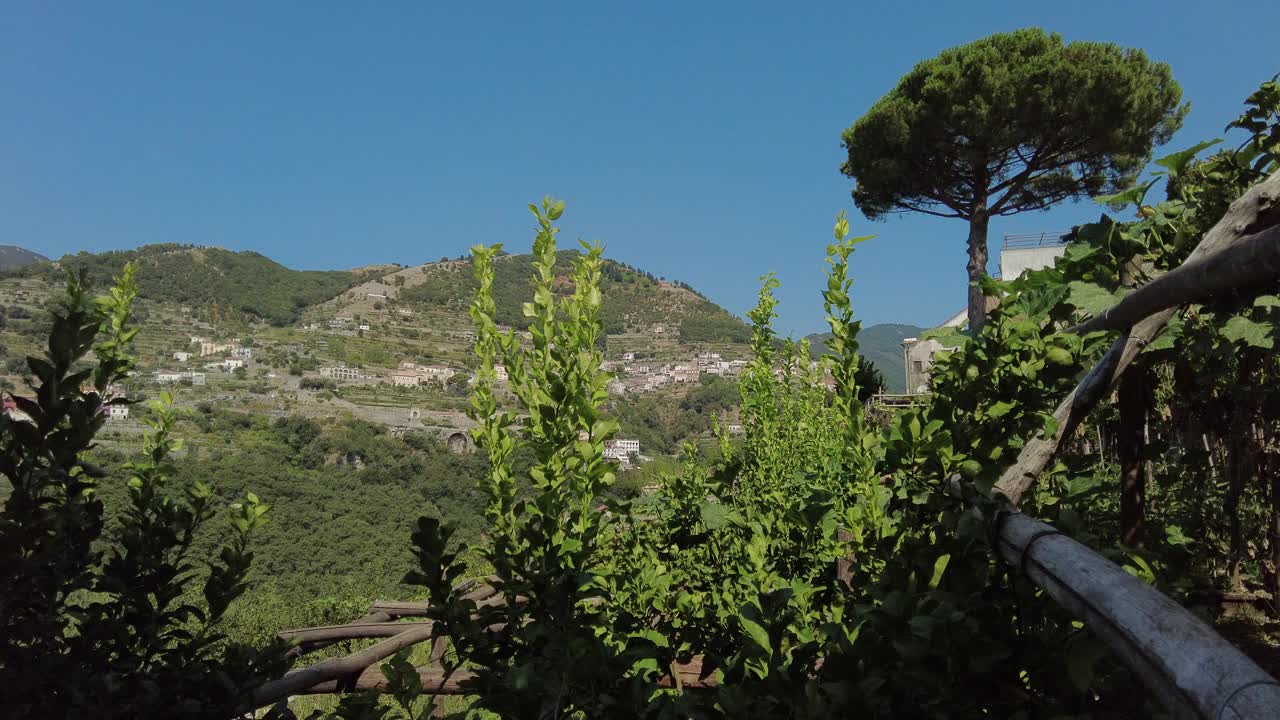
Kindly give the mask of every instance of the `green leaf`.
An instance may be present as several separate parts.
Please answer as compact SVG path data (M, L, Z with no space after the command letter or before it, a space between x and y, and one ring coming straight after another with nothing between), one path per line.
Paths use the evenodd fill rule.
M751 641L766 655L772 654L772 650L771 641L768 632L753 616L757 614L753 609L748 613L748 608L744 608L739 617L739 623L746 632Z
M1102 479L1095 476L1083 476L1074 478L1068 483L1067 493L1068 497L1075 497L1091 491L1097 487L1102 483Z
M1253 304L1256 307L1280 307L1280 297L1273 295L1263 295L1256 298Z
M998 418L1002 417L1016 407L1015 403L1004 401L996 401L987 411L987 415L992 418Z
M1174 525L1165 527L1166 540L1169 544L1182 547L1188 546L1193 544L1194 540L1186 536L1183 532L1180 526Z
M1156 351L1172 349L1183 335L1184 327L1184 323L1180 316L1175 314L1167 325L1153 341L1147 345L1144 351Z
M741 514L721 503L703 502L699 507L701 521L708 530L718 530L729 524L741 525L742 521Z
M1074 364L1074 359L1070 351L1059 347L1050 347L1046 353L1046 358L1050 363L1061 366L1070 366Z
M1274 347L1274 328L1270 323L1257 322L1240 314L1231 318L1221 330L1222 336L1232 342L1243 341L1246 345L1268 349Z
M1081 281L1073 281L1068 284L1068 302L1079 309L1091 316L1095 316L1116 304L1124 295L1123 290L1110 291L1094 283Z
M948 566L950 558L950 554L943 554L935 561L932 576L929 582L928 586L930 590L936 590Z
M1221 138L1201 142L1187 149L1154 160L1155 164L1165 168L1175 175L1180 174L1191 160L1203 150L1222 142Z

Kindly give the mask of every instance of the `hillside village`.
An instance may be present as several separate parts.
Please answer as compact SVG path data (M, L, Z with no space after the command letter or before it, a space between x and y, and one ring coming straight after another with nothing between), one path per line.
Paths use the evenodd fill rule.
M391 266L358 269L354 284L330 298L304 308L297 323L279 325L245 313L228 312L221 301L187 302L172 292L144 293L140 303L144 332L140 333L139 370L119 394L134 399L150 398L166 390L180 406L193 408L210 402L225 410L278 417L351 418L382 425L397 434L413 431L433 432L457 452L469 450L466 392L472 379L471 348L474 338L466 312L468 261L446 260L409 267ZM673 404L707 378L735 379L745 367L749 348L737 338L690 340L682 335L682 320L708 312L731 317L684 287L618 265L614 276L632 275L640 281L614 285L617 294L643 294L645 303L631 303L609 335L604 368L615 375L607 387L611 397L648 395ZM0 331L0 382L22 391L26 369L21 357L38 349L34 342L45 324L45 308L62 288L51 280L59 270L46 263L0 277L0 304L9 320ZM105 440L128 445L140 441L142 429L136 404L112 406ZM609 442L607 456L627 466L651 457L638 439L624 436ZM442 299L431 296L436 284L454 283L455 295ZM742 431L732 412L720 418L728 433ZM196 269L218 255L192 250ZM164 246L162 263L183 251ZM497 367L499 384L506 385L505 368ZM143 247L141 275L151 257ZM509 328L527 340L527 330ZM426 300L412 298L415 287ZM514 267L519 258L503 258Z
M471 267L465 260L446 260L414 266L377 266L358 269L365 279L304 310L298 323L280 327L243 314L228 314L215 303L185 304L143 298L147 322L140 371L131 386L120 390L130 398L150 397L165 389L188 407L207 401L244 412L329 418L349 417L383 425L395 433L421 431L434 432L458 452L470 448L464 398L475 371L470 366L473 335L465 310L465 278ZM649 396L676 400L709 378L736 379L746 367L747 345L733 340L687 341L681 337L682 312L705 301L688 289L655 278L649 285L650 300L667 310L660 314L629 304L619 332L609 334L604 369L614 374L606 389L613 398ZM4 330L6 383L17 388L26 368L16 353L32 346L18 324L38 315L58 287L45 279L49 273L29 270L0 279L0 305L15 322ZM1059 232L1037 236L1006 238L1000 259L1002 274L1010 277L1051 263L1064 250ZM928 391L928 374L939 354L950 350L944 337L901 338L905 383L909 395ZM137 440L142 428L126 404L111 408L111 426L122 441ZM623 437L609 443L608 456L627 465L645 458L639 440ZM730 434L742 432L731 412L720 419ZM963 326L963 311L939 326L942 331ZM437 285L454 283L453 295L441 299ZM500 386L507 382L505 367L496 367ZM527 340L528 331L505 327Z

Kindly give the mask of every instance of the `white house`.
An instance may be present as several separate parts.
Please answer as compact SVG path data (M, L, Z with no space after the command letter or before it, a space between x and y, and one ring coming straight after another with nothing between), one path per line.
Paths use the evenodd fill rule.
M200 345L200 356L206 356L226 352L233 352L239 347L237 342L222 343L214 342L202 342Z
M624 463L629 463L631 456L640 454L640 446L638 440L628 439L605 440L603 454L604 458L613 460L617 460Z
M127 405L111 405L107 407L107 419L110 421L114 421L125 420L129 417L130 409Z
M232 352L236 357L247 360L252 358L252 348L243 347L232 348Z
M179 351L173 354L173 358L178 362L187 362L191 356L191 352Z
M370 324L367 322L361 322L359 326L359 330L364 331L370 331Z
M346 367L344 363L331 367L321 367L319 371L320 377L326 377L338 380L355 380L360 379L361 375L358 369Z
M405 370L399 370L391 374L392 381L395 386L408 387L417 387L421 379L416 372Z
M177 383L181 378L181 373L177 371L158 371L155 376L156 382L164 384L169 383Z
M442 383L445 382L457 372L453 369L442 365L430 365L426 366L420 366L415 369L421 378L435 380ZM505 379L505 368L503 368L503 379Z

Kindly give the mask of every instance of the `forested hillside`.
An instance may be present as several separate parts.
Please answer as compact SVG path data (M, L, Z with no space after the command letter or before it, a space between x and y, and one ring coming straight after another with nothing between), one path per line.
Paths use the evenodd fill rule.
M746 324L683 283L674 283L659 279L649 273L616 261L605 260L602 268L604 300L602 318L607 334L618 334L631 331L647 331L657 328L686 342L747 342L751 336ZM467 260L432 267L425 282L405 289L399 296L402 301L461 309L467 306L476 288L471 262ZM530 255L503 255L495 261L494 296L499 324L524 329L531 323L521 310L534 279ZM579 254L576 249L557 252L555 269L557 294L573 292L569 276L573 261Z
M128 250L93 253L83 252L62 257L55 263L32 265L24 272L45 275L51 282L62 283L67 270L85 269L96 286L105 286L127 261L137 263L141 298L187 305L206 305L260 319L275 325L286 325L297 321L303 309L326 300L370 276L372 271L314 271L292 270L257 252L235 252L220 248L170 244L155 244Z

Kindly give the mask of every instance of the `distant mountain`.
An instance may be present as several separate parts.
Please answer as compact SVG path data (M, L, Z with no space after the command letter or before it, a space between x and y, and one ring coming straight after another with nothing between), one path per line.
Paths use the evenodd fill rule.
M885 379L886 391L892 393L905 393L904 361L901 343L904 338L920 336L926 328L905 324L880 324L863 328L858 336L860 354L875 365ZM828 332L808 336L815 355L825 351L825 340L831 336Z
M49 260L45 256L17 246L9 245L0 245L0 271L19 268Z
M601 314L607 333L615 335L627 332L658 332L685 342L723 342L746 343L750 341L750 328L743 321L707 299L687 284L660 280L650 273L606 258L602 272L603 304ZM476 287L470 259L426 266L424 279L398 293L400 301L460 309L466 308ZM525 329L530 321L522 312L522 304L531 299L533 272L530 254L501 256L495 262L494 291L498 323ZM576 249L558 252L555 271L557 292L572 292L570 274Z
M464 319L475 287L470 259L425 264L420 266L374 265L343 271L306 271L290 269L257 252L176 244L155 244L128 250L65 255L56 262L32 265L16 270L19 274L43 277L60 284L68 270L85 269L96 287L108 286L127 261L137 263L140 294L145 299L214 310L258 319L280 326L297 323L306 309L325 304L373 297L452 310ZM751 339L749 326L684 283L673 283L623 263L606 259L602 272L603 305L602 319L609 334L646 333L687 343L747 343ZM504 255L496 259L494 291L498 323L524 329L530 320L523 315L522 304L530 299L533 274L530 255ZM576 249L559 252L555 269L557 293L572 292L570 274ZM365 311L373 311L375 302L369 299Z
M286 325L296 322L305 308L328 300L371 276L383 273L383 269L360 271L306 271L292 270L256 252L235 252L220 248L170 244L155 244L128 250L94 254L85 252L64 256L55 264L30 267L27 272L47 275L51 281L60 281L67 270L85 269L97 287L107 286L128 260L137 263L140 295L145 298L185 305L216 306L225 311L263 320L275 325Z

